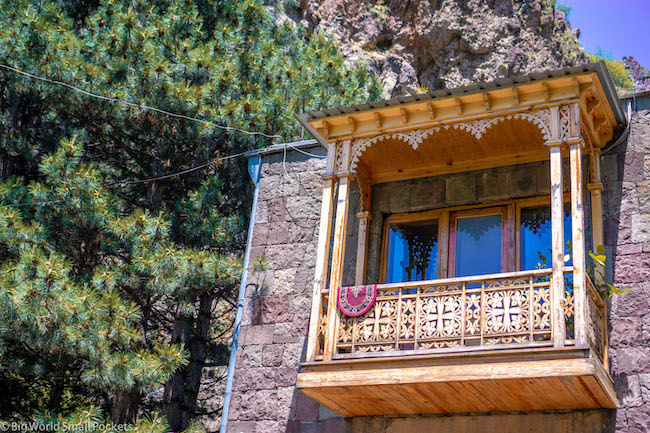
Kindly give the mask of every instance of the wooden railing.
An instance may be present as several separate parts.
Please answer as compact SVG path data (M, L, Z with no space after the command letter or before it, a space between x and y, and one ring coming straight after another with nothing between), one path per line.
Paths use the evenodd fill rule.
M587 337L592 348L605 367L608 368L608 343L607 320L607 309L606 304L602 297L595 288L593 283L589 277L587 277L587 298L588 302L586 303L587 311Z
M554 332L552 313L551 269L538 270L439 280L379 285L376 301L368 312L358 317L347 317L336 311L338 324L333 341L326 341L327 311L321 311L318 338L318 354L322 355L324 344L333 344L333 359L420 354L432 352L461 352L511 347L551 346ZM603 303L590 283L589 300L590 334L594 348L601 357L605 355L606 342L604 328L606 313ZM573 298L570 289L562 303L564 308L566 329L565 345L573 345ZM573 268L567 267L564 274L570 274Z

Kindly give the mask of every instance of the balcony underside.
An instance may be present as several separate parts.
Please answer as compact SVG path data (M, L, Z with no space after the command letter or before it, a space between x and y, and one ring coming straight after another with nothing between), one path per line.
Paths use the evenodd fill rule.
M590 355L590 349L572 348L559 349L549 348L538 348L527 350L504 350L470 354L444 354L395 358L377 358L303 364L303 368L297 379L297 387L305 394L342 416L438 413L488 412L602 408L617 408L616 396L612 382L599 360Z

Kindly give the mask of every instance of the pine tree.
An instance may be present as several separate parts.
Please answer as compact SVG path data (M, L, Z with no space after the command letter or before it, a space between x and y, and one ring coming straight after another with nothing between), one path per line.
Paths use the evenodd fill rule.
M158 409L176 432L191 426L205 356L226 359L227 345L211 342L214 328L227 329L231 316L213 317L214 306L234 306L251 191L243 159L231 159L181 176L165 177L220 157L272 144L270 137L245 134L92 97L62 86L29 78L4 69L0 74L0 204L0 283L0 350L3 362L0 366L2 416L30 418L45 411L55 417L106 416L117 422L136 420L143 394L165 383L165 402ZM278 25L260 0L110 0L49 2L17 0L0 0L0 63L123 101L130 101L240 129L282 135L285 141L302 135L292 115L297 112L378 98L380 87L362 67L347 67L334 41L318 33L308 39L291 20ZM130 181L163 177L146 183Z

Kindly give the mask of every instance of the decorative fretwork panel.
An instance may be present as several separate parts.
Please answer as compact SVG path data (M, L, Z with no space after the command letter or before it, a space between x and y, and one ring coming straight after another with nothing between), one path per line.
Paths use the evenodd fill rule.
M606 352L607 342L606 338L607 326L607 311L605 303L594 287L590 279L587 277L587 333L588 341L600 360L606 364Z
M378 286L377 298L372 308L362 316L356 317L341 316L336 347L338 354L397 351L413 351L430 349L457 348L503 344L548 344L551 340L551 309L550 270L537 270L518 274L518 278L484 279L465 279L462 283L438 281L433 286L431 282L395 284Z

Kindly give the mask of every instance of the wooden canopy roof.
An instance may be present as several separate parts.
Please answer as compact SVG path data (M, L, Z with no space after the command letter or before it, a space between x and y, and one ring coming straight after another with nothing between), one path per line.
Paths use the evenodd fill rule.
M552 126L547 114L551 108L578 104L580 108L580 132L587 149L600 149L614 137L614 127L625 122L613 85L603 62L582 66L477 84L460 88L316 112L303 113L296 117L324 147L347 140L354 141L349 167L352 172L366 174L373 183L502 165L520 163L546 159L548 154L545 144L550 140Z

